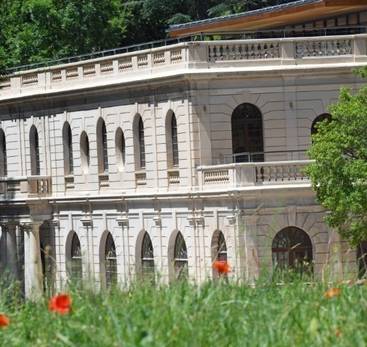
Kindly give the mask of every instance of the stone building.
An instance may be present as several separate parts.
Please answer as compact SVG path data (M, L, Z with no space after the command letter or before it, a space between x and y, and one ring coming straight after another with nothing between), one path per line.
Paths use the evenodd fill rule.
M159 47L129 51L122 49L101 53L99 57L86 60L76 58L45 66L27 66L15 69L0 84L0 210L1 238L0 247L1 269L22 282L27 296L63 288L69 279L93 281L103 288L117 282L123 286L136 278L145 277L166 282L187 276L198 283L214 276L212 262L216 259L227 259L233 268L229 276L247 281L255 279L263 268L271 271L276 266L296 266L305 261L312 262L315 275L321 277L326 270L341 276L363 270L363 262L357 262L356 252L322 221L326 211L317 203L309 181L302 169L310 162L306 152L311 143L311 132L318 120L328 117L328 106L337 100L340 86L358 89L363 83L352 70L367 64L367 3L363 1L300 0L295 2L237 15L173 26L168 30L173 40Z

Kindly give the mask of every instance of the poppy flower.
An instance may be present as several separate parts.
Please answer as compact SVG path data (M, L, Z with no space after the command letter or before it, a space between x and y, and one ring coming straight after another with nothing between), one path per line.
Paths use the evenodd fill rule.
M49 301L49 306L48 304L49 311L58 313L58 314L62 315L69 314L71 310L71 306L72 300L69 294L59 294L57 295L52 297Z
M4 314L0 314L0 327L2 328L7 327L10 323L10 319Z
M230 272L230 267L227 261L223 260L215 260L213 264L213 268L220 274L226 274Z
M324 294L324 297L328 299L332 299L331 298L339 296L341 293L341 289L339 288L332 288L328 289Z

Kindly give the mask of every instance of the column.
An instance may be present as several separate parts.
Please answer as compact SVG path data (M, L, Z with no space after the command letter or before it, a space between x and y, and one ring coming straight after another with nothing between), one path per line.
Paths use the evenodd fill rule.
M17 280L19 279L18 266L17 250L16 233L16 225L14 224L8 224L6 229L5 227L6 233L6 258L7 268L10 274L13 279Z
M41 297L43 293L43 283L42 266L39 233L40 223L28 223L22 227L26 228L25 229L24 252L25 254L25 264L24 268L25 276L25 294L27 298L33 299L37 299Z

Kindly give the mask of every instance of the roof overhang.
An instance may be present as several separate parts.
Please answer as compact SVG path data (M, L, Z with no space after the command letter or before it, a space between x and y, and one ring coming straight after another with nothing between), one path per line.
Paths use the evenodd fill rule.
M293 24L311 21L358 11L367 10L367 0L302 0L247 12L188 23L169 26L168 32L171 37L179 37L202 33L246 31L275 28Z

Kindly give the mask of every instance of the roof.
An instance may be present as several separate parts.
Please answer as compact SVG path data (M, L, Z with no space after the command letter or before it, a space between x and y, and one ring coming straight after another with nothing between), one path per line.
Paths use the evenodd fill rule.
M362 10L367 8L367 0L298 0L295 1L250 11L220 17L212 18L181 24L171 25L167 31L171 37L177 37L196 33L209 32L239 31L274 28L288 25L296 23L314 20Z

